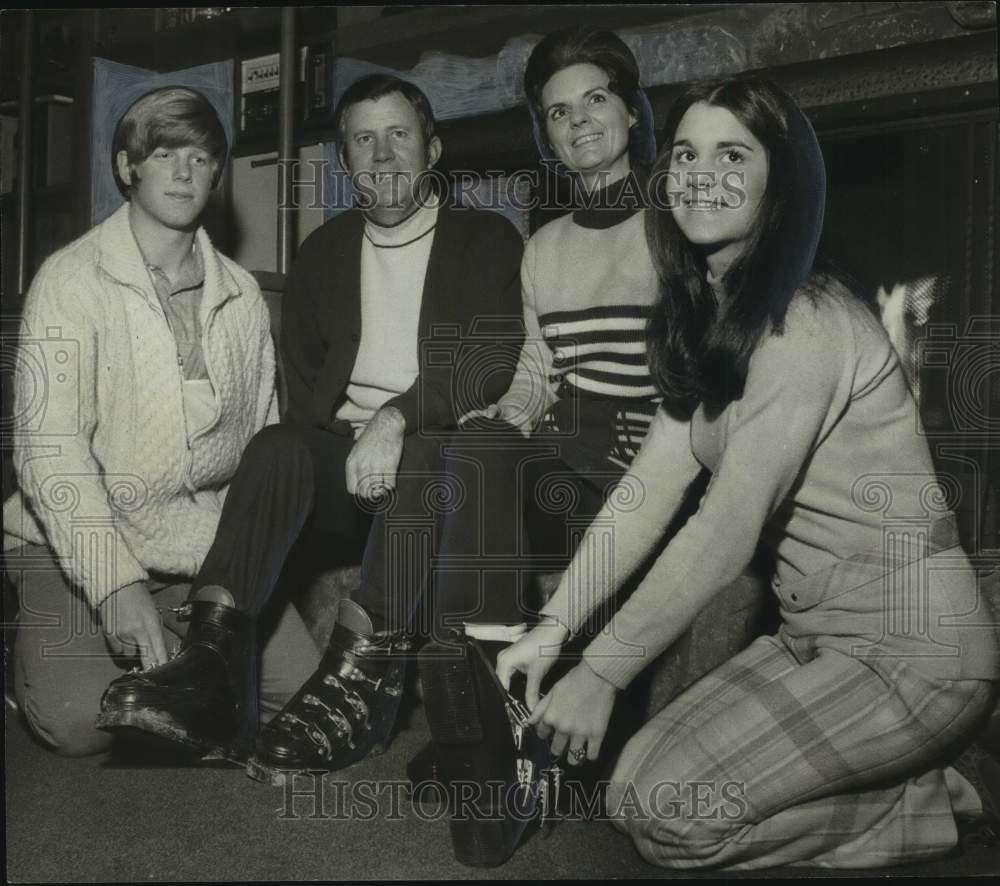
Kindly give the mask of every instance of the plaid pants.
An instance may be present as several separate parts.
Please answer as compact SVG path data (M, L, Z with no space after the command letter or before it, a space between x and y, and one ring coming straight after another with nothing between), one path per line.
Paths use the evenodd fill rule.
M951 768L940 768L940 758L974 727L991 702L992 684L985 680L944 680L927 677L900 657L860 661L814 637L800 642L784 634L762 638L679 696L632 738L618 762L607 797L615 825L631 835L642 857L660 867L754 869L783 865L837 868L877 867L942 856L956 844L955 812L977 813L980 805L972 787Z

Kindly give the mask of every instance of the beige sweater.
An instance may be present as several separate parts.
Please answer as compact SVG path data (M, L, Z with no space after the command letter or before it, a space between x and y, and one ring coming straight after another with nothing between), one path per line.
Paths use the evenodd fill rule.
M764 338L751 359L744 396L711 420L700 407L689 423L672 420L660 409L639 455L590 528L558 590L543 610L576 631L593 608L607 599L652 552L691 481L704 465L713 476L698 510L669 543L606 630L590 643L584 658L595 671L620 688L679 637L710 597L740 575L751 559L759 539L774 553L777 565L774 585L787 626L815 617L821 583L793 596L788 587L858 553L880 551L887 526L911 523L918 528L948 512L905 378L888 338L875 317L834 283L815 302L800 292L789 307L784 334ZM931 613L947 613L931 631L956 649L954 659L933 662L952 678L996 676L998 665L995 634L985 629L953 627L957 614L975 610L975 584L960 549L951 561L951 586L932 577L923 603ZM843 636L867 636L883 627L879 585L872 586L876 599L848 594L838 598L824 622ZM833 597L850 588L826 588ZM594 556L604 549L613 556Z
M206 274L201 310L204 355L216 402L214 421L190 435L185 426L181 374L174 342L131 229L127 203L107 220L48 259L36 275L26 299L15 382L14 462L21 490L4 503L5 548L24 542L50 545L69 579L94 606L120 587L147 578L149 570L188 577L196 573L213 540L226 487L251 436L264 425L278 421L273 352L267 311L255 280L245 271L215 250L203 229L196 232Z

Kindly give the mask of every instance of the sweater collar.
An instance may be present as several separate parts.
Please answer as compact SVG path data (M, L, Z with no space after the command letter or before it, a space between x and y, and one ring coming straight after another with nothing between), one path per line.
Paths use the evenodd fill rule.
M583 206L573 212L573 221L581 227L600 230L610 228L627 220L637 213L642 206L645 194L644 177L631 170L627 175L603 188L588 194L581 195Z
M97 263L102 271L117 281L141 292L148 301L156 299L147 265L133 233L129 219L129 205L127 201L98 227L98 252ZM233 276L219 259L204 228L198 227L195 235L204 270L203 310L207 311L233 297L241 295L241 288Z
M394 248L407 245L420 239L431 231L436 225L439 206L439 200L434 196L425 204L418 207L413 213L400 223L390 226L380 225L367 216L365 218L365 236L376 247Z

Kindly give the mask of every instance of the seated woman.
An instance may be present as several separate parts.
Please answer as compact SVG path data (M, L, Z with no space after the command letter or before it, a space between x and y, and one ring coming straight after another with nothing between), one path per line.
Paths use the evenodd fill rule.
M551 33L534 48L525 70L525 87L541 158L570 176L580 208L545 225L529 239L522 264L522 290L527 339L512 386L497 405L497 415L527 432L556 433L579 430L562 448L564 460L575 467L586 448L602 467L624 468L638 450L659 397L646 364L643 335L657 292L655 271L642 234L642 189L655 156L652 111L638 81L638 65L630 49L613 32L581 27ZM576 426L569 425L572 406L578 411Z
M476 611L478 586L482 598L524 596L531 571L566 566L579 533L572 526L586 527L639 449L660 398L646 363L644 333L658 292L656 273L643 236L642 194L655 153L652 111L639 83L638 63L627 45L613 33L587 26L556 31L538 42L527 63L524 82L539 152L571 184L577 209L544 225L527 242L521 268L525 340L511 387L494 406L465 416L464 428L509 432L512 440L497 451L469 450L469 457L450 462L462 484L485 483L488 510L451 521L454 528L480 531L496 567L484 556L477 561L478 580L470 580L468 569L442 570L436 576L437 606L448 612ZM483 708L469 712L459 700L471 697L473 663L448 652L449 638L425 646L421 656L421 678L433 741L407 767L411 780L486 781L504 777L499 746L508 740L477 719L488 718ZM459 857L472 863L500 863L513 849L513 841L466 821L455 845ZM518 633L487 632L466 624L466 634L487 640L508 640Z
M655 153L652 111L639 83L637 59L613 32L578 26L549 34L533 49L523 80L539 152L570 183L578 209L545 224L527 243L521 266L523 313L526 336L510 388L497 403L464 417L464 428L511 432L514 439L498 453L480 450L453 464L463 483L485 483L490 507L480 526L478 513L454 523L480 531L490 552L503 558L496 569L481 557L478 570L485 598L515 594L523 600L530 571L566 567L579 534L572 527L586 527L639 449L660 399L646 363L644 335L657 294L656 273L643 236L643 190ZM437 577L438 604L454 613L477 608L467 572L442 570Z
M644 492L641 504L625 512L607 503L598 518L615 521L613 560L606 572L586 569L593 546L589 532L543 614L546 621L499 655L497 673L506 684L516 670L526 673L532 721L572 763L598 756L616 693L684 631L700 608L747 564L759 539L776 557L773 586L783 618L777 636L762 637L680 696L633 737L618 761L609 792L609 809L646 859L664 867L760 868L788 863L824 867L875 867L943 855L956 844L955 816L980 809L974 789L946 762L986 713L1000 668L996 631L958 537L897 357L876 317L832 275L812 268L823 210L824 164L810 125L788 96L764 79L745 78L690 87L677 100L665 125L666 144L654 171L653 194L677 190L671 207L649 215L648 235L663 293L649 333L650 361L665 401L625 480ZM652 549L701 465L713 474L697 513L677 533L578 665L538 700L542 678L589 611L615 591Z

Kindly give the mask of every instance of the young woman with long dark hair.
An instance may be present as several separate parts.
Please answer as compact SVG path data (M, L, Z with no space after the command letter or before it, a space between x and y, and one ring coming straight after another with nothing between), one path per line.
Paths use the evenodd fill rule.
M744 568L760 541L772 554L782 625L694 685L634 735L617 763L607 800L644 858L666 867L758 868L784 864L868 868L942 855L956 844L956 816L980 811L971 784L946 764L988 711L1000 667L996 628L956 534L950 483L936 476L912 397L891 344L874 314L833 275L813 267L826 187L821 152L808 122L790 98L768 81L749 77L690 87L672 107L652 185L675 191L674 205L649 214L647 232L662 291L649 331L650 365L665 398L642 449L622 481L634 492L627 508L612 495L595 522L614 525L613 551L598 557L599 532L589 531L544 613L545 621L498 657L500 678L525 671L533 723L571 763L598 756L615 694L684 631L701 607ZM713 475L698 510L673 537L603 633L590 642L581 662L539 699L540 683L562 645L653 551L690 482L704 465Z

